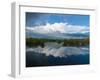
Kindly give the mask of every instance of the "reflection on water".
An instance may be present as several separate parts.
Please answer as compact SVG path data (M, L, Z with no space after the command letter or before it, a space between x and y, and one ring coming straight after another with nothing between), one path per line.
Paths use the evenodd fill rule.
M26 50L26 67L42 66L48 66L63 65L67 65L82 64L89 64L89 47L86 46L80 47L64 46L63 45L62 47L63 43L57 44L59 43L48 43L50 42L44 44L46 45L43 47L39 46L35 48L31 47L32 48L27 47Z
M27 48L26 51L29 52L27 51L31 51L41 54L45 54L46 56L50 56L51 55L55 57L63 57L73 55L78 55L82 54L82 55L90 53L89 52L89 47L63 47L61 42L60 44L57 43L45 43L45 46L43 48L40 46L39 46L36 48Z

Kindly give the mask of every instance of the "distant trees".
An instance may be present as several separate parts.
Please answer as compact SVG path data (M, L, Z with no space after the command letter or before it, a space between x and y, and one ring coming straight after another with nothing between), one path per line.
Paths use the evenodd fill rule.
M64 40L64 46L84 46L89 45L89 38L85 39L74 39Z
M26 46L31 47L35 47L40 46L44 47L44 43L47 42L53 42L62 43L63 41L63 46L85 46L89 45L89 38L83 39L65 39L61 40L55 39L47 39L33 38L26 38Z

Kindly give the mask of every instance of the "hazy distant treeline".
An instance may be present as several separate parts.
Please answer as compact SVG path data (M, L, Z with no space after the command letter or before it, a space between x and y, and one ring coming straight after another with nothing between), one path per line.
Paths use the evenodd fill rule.
M63 46L88 46L89 44L89 38L83 39L65 39L61 40L57 39L46 39L32 38L26 38L26 46L29 47L35 47L40 46L44 47L44 43L47 42L53 42L62 43L63 41Z

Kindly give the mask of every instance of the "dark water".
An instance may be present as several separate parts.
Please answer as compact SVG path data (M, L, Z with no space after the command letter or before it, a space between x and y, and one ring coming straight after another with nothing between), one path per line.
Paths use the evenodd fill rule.
M87 52L88 52L88 55L87 53L83 55L83 54L76 55L72 55L63 57L55 57L51 55L47 56L44 54L40 54L33 51L26 51L26 67L34 67L47 66L51 66L66 65L76 65L89 64L90 63L89 59L89 51L84 51Z

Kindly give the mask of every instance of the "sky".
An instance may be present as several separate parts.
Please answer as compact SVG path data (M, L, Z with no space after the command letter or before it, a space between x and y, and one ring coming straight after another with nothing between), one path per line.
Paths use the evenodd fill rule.
M26 36L29 37L45 38L84 38L89 37L89 15L70 14L66 14L50 13L38 13L30 12L26 12Z

